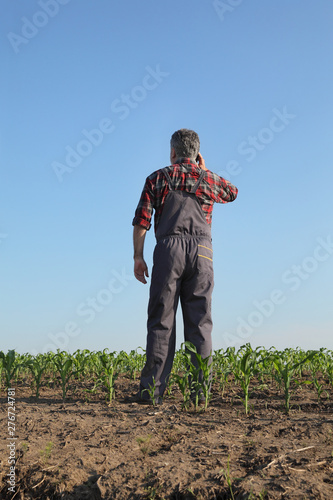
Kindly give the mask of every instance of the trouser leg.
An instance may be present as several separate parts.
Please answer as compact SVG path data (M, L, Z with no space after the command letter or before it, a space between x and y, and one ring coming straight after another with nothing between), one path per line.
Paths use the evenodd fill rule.
M147 390L155 384L155 397L162 397L165 391L174 360L176 336L176 321L175 319L179 297L180 289L180 283L177 262L172 256L173 250L171 242L167 245L158 244L155 248L154 255L154 265L151 280L150 295L148 309L146 359L146 364L141 373L140 386L140 392L144 398L148 399L149 397Z
M190 258L189 271L182 283L180 295L184 324L184 333L185 341L191 342L196 348L197 352L203 358L210 357L210 364L212 360L210 356L212 351L212 322L211 309L212 293L214 285L214 278L212 256L212 252L203 248L197 251L197 247L193 243L190 253ZM198 365L195 355L191 353L191 361L197 369ZM198 378L202 381L202 372ZM210 374L209 385L211 381L211 370ZM199 253L205 255L200 258Z
M207 283L206 292L204 295L198 295L192 290L191 283L187 283L182 287L181 300L181 304L183 313L184 327L184 333L185 341L191 342L196 348L198 353L204 358L208 357L211 353L212 347L212 341L211 334L212 330L211 305L211 299L212 287L210 283Z

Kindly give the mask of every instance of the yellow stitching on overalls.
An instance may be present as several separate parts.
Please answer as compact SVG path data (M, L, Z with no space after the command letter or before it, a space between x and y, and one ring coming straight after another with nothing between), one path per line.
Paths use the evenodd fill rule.
M205 258L211 261L212 261L214 260L210 258L203 255L198 254L198 256Z
M211 251L212 253L213 251L211 248L198 244L198 247L202 247L207 249Z

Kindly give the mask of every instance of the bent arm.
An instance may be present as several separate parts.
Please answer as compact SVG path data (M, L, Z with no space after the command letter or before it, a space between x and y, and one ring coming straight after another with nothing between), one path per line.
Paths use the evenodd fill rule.
M136 279L141 282L145 284L147 283L145 276L149 278L148 268L145 261L143 256L144 244L146 234L147 230L141 226L135 224L133 231L134 260L134 274Z
M205 165L205 161L201 154L202 153L198 153L198 166L204 170L208 171L209 175L206 179L212 190L215 201L219 203L226 203L234 201L237 197L238 192L238 188L231 183L231 182L208 170Z
M224 189L224 193L223 200L230 202L234 201L237 197L238 193L238 188L231 183L231 182L224 179L226 183L226 185Z
M219 203L226 203L234 201L237 197L238 193L238 188L235 186L229 181L221 177L216 174L213 174L218 177L219 180L217 184L218 188L217 196L216 201Z

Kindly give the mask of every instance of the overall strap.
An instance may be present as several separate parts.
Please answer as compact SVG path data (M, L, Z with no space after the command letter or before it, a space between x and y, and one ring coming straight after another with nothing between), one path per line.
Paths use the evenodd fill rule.
M164 174L167 180L169 187L170 191L174 190L173 189L172 182L169 174L167 170L167 167L166 167L162 169L162 171Z
M195 193L197 190L205 174L205 172L203 169L202 172L201 172L199 177L197 181L190 192L190 193L195 194Z
M202 170L199 177L197 181L190 192L190 193L195 194L205 174L205 172L206 171ZM174 190L170 176L167 170L167 167L166 167L162 169L162 170L167 180L169 187L170 191Z

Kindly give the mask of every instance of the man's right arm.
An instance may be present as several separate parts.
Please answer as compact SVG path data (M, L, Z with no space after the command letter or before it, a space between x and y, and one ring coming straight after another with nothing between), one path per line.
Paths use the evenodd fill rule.
M236 199L238 192L238 188L230 182L214 173L210 171L208 183L209 182L216 197L216 202L225 203L234 201ZM205 162L201 154L202 153L198 153L199 161L198 166L204 170L208 171L205 165Z
M134 226L133 233L134 259L134 273L137 280L145 284L147 283L145 276L149 278L148 268L143 256L144 244L146 233L150 228L153 209L153 204L154 198L152 193L150 180L147 178L138 204L132 224Z
M238 193L238 188L231 183L231 182L227 180L222 177L218 176L218 174L212 174L218 180L212 183L215 184L214 188L217 189L217 197L216 201L219 203L226 203L234 201L237 197Z
M145 276L149 278L148 268L143 256L144 244L146 234L147 230L139 225L135 225L133 231L134 260L134 274L136 279L141 282L145 284L147 283Z

